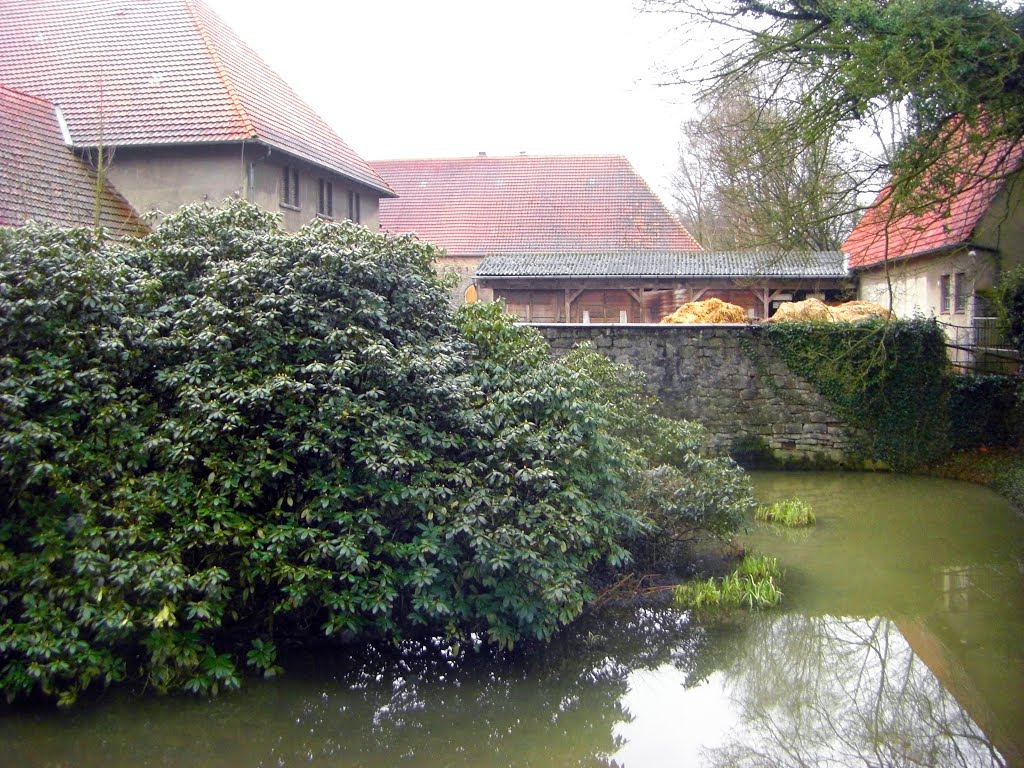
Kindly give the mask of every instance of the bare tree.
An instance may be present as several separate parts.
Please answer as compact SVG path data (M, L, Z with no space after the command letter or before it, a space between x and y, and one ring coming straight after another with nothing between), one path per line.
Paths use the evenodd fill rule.
M894 207L911 210L957 193L957 166L934 170L938 160L966 146L971 154L996 152L1024 137L1024 9L994 0L878 0L870 3L847 0L641 0L646 11L682 15L690 37L714 35L719 42L709 60L694 56L676 71L675 80L697 86L704 96L741 92L752 82L771 85L755 94L759 110L778 109L801 147L825 146L873 125L900 125L890 149L875 168L891 175L890 198ZM689 46L693 50L707 50L707 46Z
M828 136L808 143L793 129L785 102L777 101L778 89L750 78L734 80L723 89L704 94L697 117L684 124L679 166L673 182L678 214L704 247L716 250L759 248L774 250L811 249L820 250L837 249L854 224L858 187L861 180L838 137Z

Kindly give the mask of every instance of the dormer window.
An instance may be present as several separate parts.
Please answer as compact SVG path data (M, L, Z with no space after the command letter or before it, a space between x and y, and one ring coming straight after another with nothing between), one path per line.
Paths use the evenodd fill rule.
M333 218L334 214L333 203L333 183L319 178L318 195L318 215L327 218Z
M299 174L296 167L288 165L283 168L281 203L284 206L298 209L300 206L299 183Z

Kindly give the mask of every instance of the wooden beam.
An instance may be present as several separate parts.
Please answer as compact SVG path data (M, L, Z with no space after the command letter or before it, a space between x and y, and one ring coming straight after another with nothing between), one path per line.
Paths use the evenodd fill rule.
M567 289L565 291L565 309L566 315L565 320L566 324L571 322L571 307L573 302L584 292L585 288L580 288L575 290Z
M644 301L643 299L642 288L640 293L635 289L627 287L624 289L631 298L638 303L640 314L640 322L646 322Z

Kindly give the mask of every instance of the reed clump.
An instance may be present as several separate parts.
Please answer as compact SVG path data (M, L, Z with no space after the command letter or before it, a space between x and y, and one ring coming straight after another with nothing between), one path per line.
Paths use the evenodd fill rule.
M674 595L676 605L703 611L729 610L745 607L752 610L773 607L781 602L783 594L777 583L781 576L777 558L754 554L748 554L733 572L721 578L713 578L680 584L675 588Z
M778 501L772 504L759 506L755 512L755 520L779 524L791 528L803 527L815 524L815 515L809 503L798 498L792 498Z

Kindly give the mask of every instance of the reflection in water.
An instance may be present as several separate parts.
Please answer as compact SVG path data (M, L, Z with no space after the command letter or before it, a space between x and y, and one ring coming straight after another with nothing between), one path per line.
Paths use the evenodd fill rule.
M621 704L631 670L665 665L677 652L681 668L698 656L706 635L675 610L640 609L592 618L551 645L513 656L474 652L455 657L448 648L410 642L394 653L367 647L358 655L332 661L324 656L290 660L287 677L268 683L251 682L241 692L205 702L186 699L132 699L118 695L96 707L57 716L9 717L0 722L0 742L7 744L12 766L396 766L607 766L622 742L615 736L613 726L630 718Z
M970 591L974 585L971 576L972 567L968 566L962 566L956 567L948 566L941 569L943 606L947 611L956 612L964 612L970 608Z
M881 618L861 619L788 615L754 622L743 649L726 669L727 690L738 706L740 726L732 744L705 752L709 765L740 768L744 766L1002 766L1006 764L977 725L912 650L893 621Z
M1024 632L1024 518L990 490L967 483L879 474L775 474L758 474L755 483L763 502L795 495L810 501L819 517L812 537L796 544L768 529L758 527L748 535L748 545L778 556L786 574L787 610L807 614L894 618L913 649L970 714L1013 766L1024 766Z
M1024 575L1021 571L1024 522L985 489L889 476L805 475L758 478L766 500L796 495L811 501L819 518L815 530L794 536L763 530L752 533L753 547L779 557L785 571L786 610L698 623L671 609L638 608L590 616L550 644L513 654L453 651L435 644L406 643L400 648L331 649L286 663L287 675L277 681L248 681L244 690L209 701L112 693L68 713L14 711L0 715L0 766L63 768L293 766L577 766L651 768L658 766L1024 766L1014 739L1024 731Z
M524 656L454 655L447 648L409 642L394 655L366 647L361 657L333 663L323 657L292 661L289 677L270 683L254 683L240 693L209 701L116 697L93 708L58 716L8 717L0 725L5 759L17 766L519 766L671 766L697 764L716 766L1004 766L983 733L910 648L893 622L767 613L698 628L677 611L646 609L596 616L554 645Z

